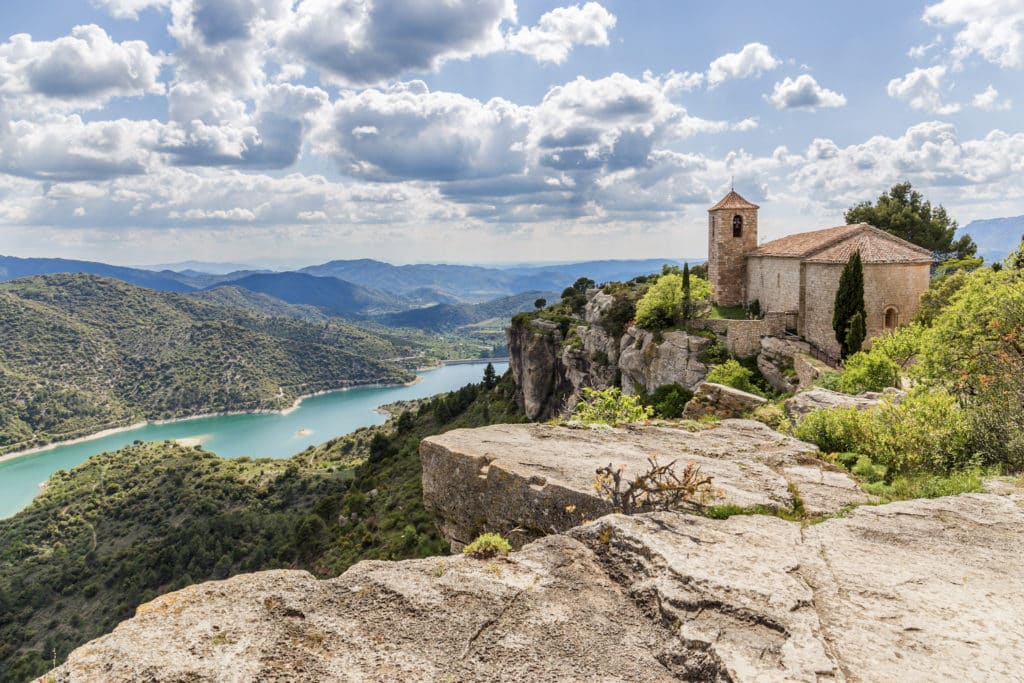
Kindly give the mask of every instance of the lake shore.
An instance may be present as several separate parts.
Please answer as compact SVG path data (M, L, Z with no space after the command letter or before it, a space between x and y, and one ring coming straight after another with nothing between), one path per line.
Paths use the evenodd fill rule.
M148 420L137 422L119 427L109 428L87 435L70 439L57 441L47 444L0 455L0 463L70 445L82 443L142 428L151 425L162 425L185 422L204 418L254 414L273 414L286 415L296 410L305 399L323 395L356 389L413 386L423 381L422 377L418 375L412 381L401 383L372 383L315 392L299 396L290 407L282 409L263 409L213 412L159 420Z

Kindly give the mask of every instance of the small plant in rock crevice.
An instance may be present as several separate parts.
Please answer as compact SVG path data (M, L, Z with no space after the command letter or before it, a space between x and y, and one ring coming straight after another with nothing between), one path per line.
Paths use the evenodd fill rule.
M479 536L472 542L464 547L463 554L477 559L486 559L501 555L507 555L511 549L510 543L498 533L484 533Z
M597 469L593 486L599 496L611 502L615 512L630 515L648 511L675 510L686 508L702 508L710 498L720 493L713 488L711 477L703 475L696 463L691 460L678 474L675 469L676 460L662 466L654 455L648 458L649 469L628 482L624 481L625 466L614 467L610 464Z

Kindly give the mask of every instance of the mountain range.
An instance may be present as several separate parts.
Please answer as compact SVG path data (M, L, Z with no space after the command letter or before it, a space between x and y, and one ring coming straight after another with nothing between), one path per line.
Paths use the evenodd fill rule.
M957 233L957 237L963 234L969 234L978 246L977 255L983 257L988 262L1002 261L1024 238L1024 215L1021 216L976 220L960 228Z

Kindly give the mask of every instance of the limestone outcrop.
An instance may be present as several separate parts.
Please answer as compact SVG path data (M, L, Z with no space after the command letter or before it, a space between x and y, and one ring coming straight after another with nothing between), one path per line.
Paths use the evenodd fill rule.
M683 414L683 418L698 420L706 416L712 416L720 418L740 418L755 408L768 402L765 398L738 389L715 383L701 382L692 399L686 404Z
M55 681L280 681L301 680L446 681L600 680L605 681L954 681L1021 680L1024 674L1024 561L1024 499L1016 496L974 494L858 508L848 515L806 527L766 515L740 515L722 521L678 513L607 516L562 534L545 537L502 559L478 560L459 556L395 562L362 561L336 579L318 581L303 571L271 571L198 585L156 599L111 633L75 650L51 675Z
M845 394L818 387L799 393L784 402L784 410L789 417L797 421L802 420L806 415L815 410L834 408L856 408L860 410L865 410L879 404L886 396L890 395L898 402L906 393L896 389L888 389L884 392L867 392L856 395Z
M592 487L597 467L625 465L627 474L647 471L649 456L657 456L660 462L696 463L718 491L706 504L793 509L798 494L806 511L813 513L835 512L849 505L867 502L868 497L847 472L814 458L817 448L750 420L729 420L692 432L680 425L576 428L550 425L496 425L485 428L456 430L422 440L420 451L423 473L424 504L455 550L485 531L500 531L517 547L543 535L561 532L612 511L610 503L597 495Z
M709 366L700 361L700 354L711 345L712 339L678 330L655 334L632 326L627 329L620 342L619 363L623 393L632 394L638 386L648 393L663 385L677 383L692 389L702 381L709 371Z
M580 320L566 329L543 319L520 320L512 325L507 332L511 368L517 385L518 399L527 417L533 420L544 420L570 411L581 400L583 388L605 389L618 384L627 395L639 390L650 392L665 384L680 384L692 390L706 377L709 366L700 360L701 355L712 343L712 339L678 330L661 333L653 333L631 326L620 334L611 334L607 328L607 317L616 299L598 290L591 290Z
M760 372L775 390L783 393L797 390L800 386L800 379L795 368L796 358L802 354L809 354L811 345L801 340L766 336L760 339L760 351L757 357L757 365Z

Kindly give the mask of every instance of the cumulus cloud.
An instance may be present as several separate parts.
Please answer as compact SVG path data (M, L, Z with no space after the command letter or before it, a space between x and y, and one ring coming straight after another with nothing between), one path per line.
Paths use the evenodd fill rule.
M113 17L121 19L137 19L140 12L151 7L166 7L170 5L171 0L92 0L92 4L107 10Z
M722 55L710 63L707 73L707 81L710 87L714 87L727 80L756 76L776 68L783 63L772 55L768 46L758 42L746 44L739 52Z
M1005 110L1009 109L1011 105L1010 101L1005 99L1000 100L999 93L992 85L988 85L985 90L975 95L972 101L974 107L988 111L1001 110Z
M778 109L801 109L814 110L818 108L832 108L845 106L847 101L844 95L820 86L814 78L808 74L802 74L795 78L786 77L783 81L775 83L773 93L766 98Z
M579 5L557 8L543 15L536 26L522 28L515 32L509 32L507 36L507 49L532 55L539 61L545 62L563 63L575 45L605 46L609 44L609 32L616 24L616 17L596 2L589 2L581 7Z
M432 71L445 61L493 52L502 49L506 43L501 28L503 22L516 20L514 0L452 0L444 3L424 2L420 0L376 0L372 3L353 0L301 0L289 18L279 29L277 40L282 47L319 68L326 75L344 84L361 85L377 83L409 71Z
M69 35L50 41L34 41L29 34L14 34L7 43L0 44L0 96L16 109L29 109L40 106L45 100L45 106L55 108L99 108L113 96L135 96L164 93L164 85L158 80L162 57L151 53L144 41L128 41L117 43L98 25L75 26Z
M932 24L963 26L955 38L954 57L962 59L974 53L981 55L986 60L1006 68L1024 68L1024 5L1018 0L943 0L926 8L924 14L924 20Z
M892 79L887 86L887 92L890 97L906 101L913 109L920 109L943 115L955 113L960 110L960 105L955 103L944 103L943 98L943 81L947 73L947 68L941 65L928 68L917 68L901 78Z

